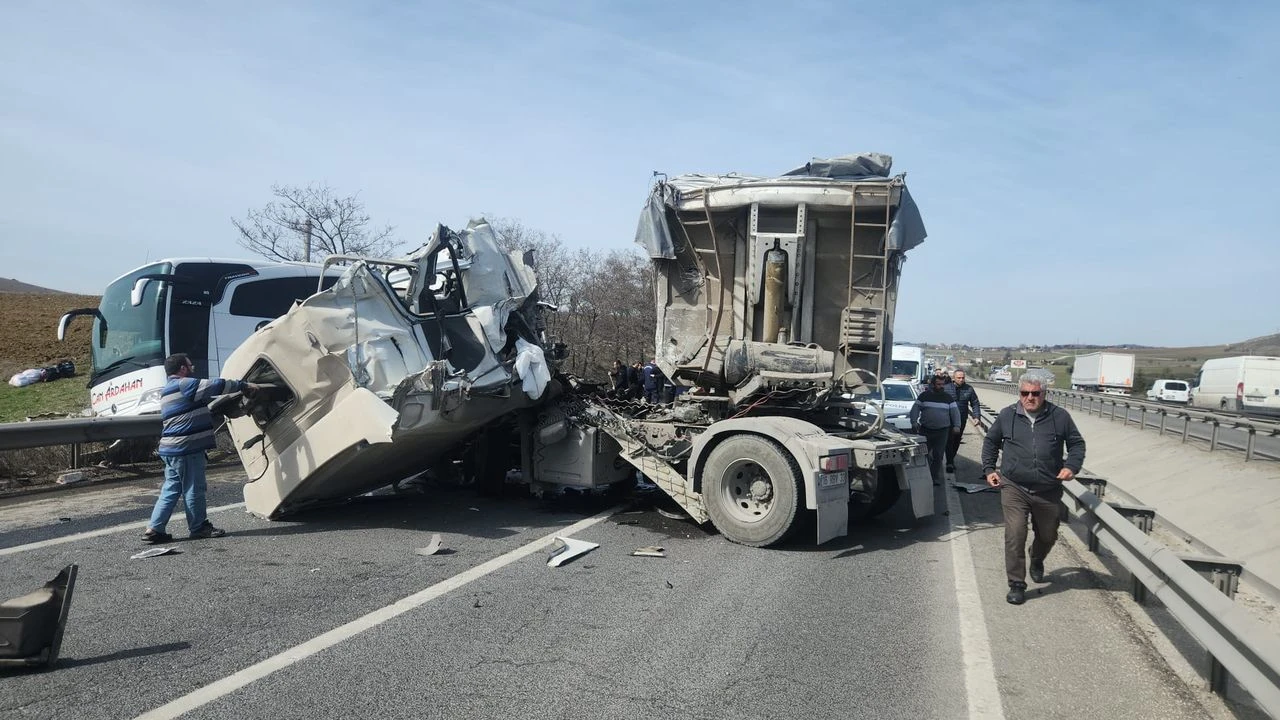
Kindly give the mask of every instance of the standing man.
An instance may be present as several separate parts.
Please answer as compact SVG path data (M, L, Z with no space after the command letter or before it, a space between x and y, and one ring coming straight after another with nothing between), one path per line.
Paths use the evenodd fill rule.
M619 399L626 399L629 391L629 386L630 368L619 360L615 360L612 365L612 369L609 374L612 382L613 396Z
M946 452L946 472L955 473L955 460L963 433L965 421L971 421L975 428L980 427L979 420L981 409L975 389L967 384L965 371L958 369L952 375L952 383L945 387L946 392L955 400L960 414L962 432L950 436Z
M643 397L644 388L643 383L643 367L641 362L637 360L631 367L629 378L630 399L641 400Z
M258 385L233 380L217 379L202 380L192 377L194 367L186 354L178 353L165 359L165 368L168 378L161 397L162 432L158 452L164 464L165 479L143 538L147 543L168 543L174 538L164 530L180 496L183 500L190 537L194 539L223 537L226 531L214 527L207 517L206 504L206 451L215 447L213 420L207 406L216 396L241 390L249 394L257 391Z
M1009 588L1006 601L1017 606L1025 602L1026 546L1029 514L1034 534L1031 550L1030 577L1036 583L1044 582L1044 560L1057 539L1062 513L1062 483L1073 479L1082 468L1085 455L1085 442L1068 411L1045 400L1046 388L1041 378L1025 378L1020 381L1018 402L1002 410L985 436L982 453L983 468L988 484L1000 488L1005 530L1005 562ZM999 473L995 470L998 454L1001 460Z
M959 412L955 401L944 389L944 376L936 375L931 380L929 388L918 396L909 413L909 417L913 428L925 435L927 444L930 470L934 486L941 486L945 478L944 467L945 455L949 437L953 434L959 435L962 428Z
M651 359L643 368L643 381L644 395L646 402L654 404L659 403L661 392L665 379L665 377L656 364L656 359Z

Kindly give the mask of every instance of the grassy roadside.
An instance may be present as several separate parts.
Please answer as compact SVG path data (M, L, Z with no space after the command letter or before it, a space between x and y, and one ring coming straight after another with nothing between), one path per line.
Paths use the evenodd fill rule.
M59 380L16 388L7 384L0 386L0 423L17 422L30 417L48 417L79 416L88 406L89 396L82 375Z

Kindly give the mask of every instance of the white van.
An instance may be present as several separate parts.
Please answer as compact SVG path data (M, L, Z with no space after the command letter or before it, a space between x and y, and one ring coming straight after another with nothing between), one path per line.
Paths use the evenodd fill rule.
M925 382L927 369L925 363L924 352L921 347L895 344L892 348L890 378L905 380L920 386Z
M1239 356L1235 357L1211 359L1204 362L1191 393L1191 405L1212 410L1227 410L1252 414L1280 416L1280 357L1262 356Z
M1147 399L1162 402L1188 403L1189 399L1189 385L1186 381L1167 379L1157 379L1146 393Z

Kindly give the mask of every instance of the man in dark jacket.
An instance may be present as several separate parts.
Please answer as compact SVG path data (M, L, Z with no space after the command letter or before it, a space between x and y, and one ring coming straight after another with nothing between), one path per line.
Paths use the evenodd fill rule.
M1073 479L1083 466L1086 448L1084 441L1068 411L1045 400L1046 388L1041 379L1024 379L1020 381L1019 401L1001 411L984 439L982 454L983 469L989 486L1000 487L1005 529L1005 564L1010 589L1006 600L1016 605L1025 603L1026 547L1029 514L1035 534L1031 547L1030 576L1033 582L1044 582L1044 560L1056 541L1062 514L1062 483ZM1001 460L999 473L996 469L998 456Z
M960 434L962 427L959 414L955 401L944 391L944 376L934 376L928 389L918 396L909 413L911 425L926 437L930 470L935 487L942 485L945 479L944 466L945 453L949 437L953 434Z
M159 443L158 452L164 464L165 479L143 538L147 543L168 543L174 538L164 530L179 498L183 499L190 538L222 537L226 532L213 526L206 516L206 451L215 447L213 420L207 406L216 396L242 390L250 394L258 389L258 385L220 378L201 380L191 376L195 368L186 354L179 353L166 358L165 365L168 380L161 397L162 434Z
M956 370L952 375L952 383L945 386L945 390L956 402L960 415L962 432L950 436L946 451L946 472L955 473L955 459L958 451L966 421L971 421L975 427L979 427L980 406L976 390L966 382L966 373L962 370Z

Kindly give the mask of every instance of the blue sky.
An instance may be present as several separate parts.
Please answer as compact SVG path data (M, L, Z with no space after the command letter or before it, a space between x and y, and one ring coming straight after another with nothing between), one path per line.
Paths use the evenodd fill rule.
M268 202L271 184L328 183L343 193L359 191L375 221L393 224L407 248L422 241L438 221L457 226L484 212L513 218L561 237L569 247L629 248L653 171L777 173L816 157L870 150L891 153L921 207L931 238L910 254L901 288L897 334L920 341L980 344L1069 343L1213 344L1280 332L1280 205L1277 201L1280 3L1152 3L586 2L392 3L80 2L5 2L0 9L0 275L56 289L97 294L110 279L150 259L178 255L244 256L229 219Z

